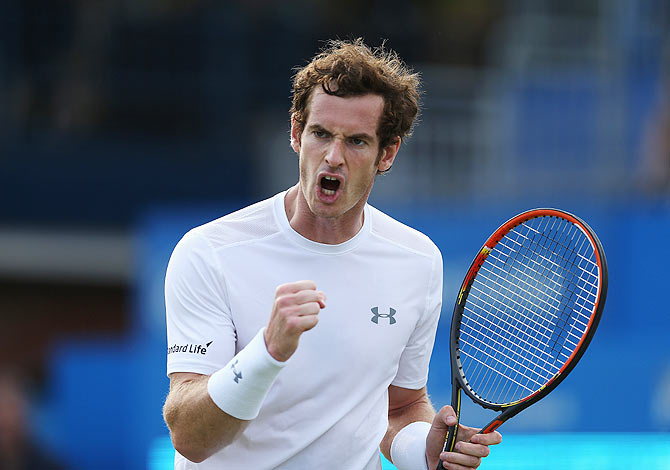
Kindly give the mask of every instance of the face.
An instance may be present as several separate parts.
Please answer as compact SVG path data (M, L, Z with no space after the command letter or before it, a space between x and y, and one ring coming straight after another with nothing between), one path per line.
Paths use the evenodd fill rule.
M337 218L357 209L362 210L372 187L378 170L384 171L391 167L399 146L399 141L380 150L377 132L379 120L383 110L383 97L373 94L350 97L330 96L317 87L311 98L307 120L301 132L296 123L292 122L291 139L292 147L299 155L300 177L300 188L311 213L319 217Z

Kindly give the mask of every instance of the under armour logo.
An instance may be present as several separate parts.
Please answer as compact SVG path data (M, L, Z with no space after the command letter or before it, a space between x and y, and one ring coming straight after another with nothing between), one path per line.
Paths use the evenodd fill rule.
M389 313L380 314L378 307L374 307L370 309L374 316L370 319L373 323L378 324L380 318L389 318L389 324L392 325L396 323L394 316L397 311L391 307Z
M239 380L242 379L242 373L237 371L235 368L235 366L238 362L238 360L234 360L236 361L231 365L231 368L235 376L234 381L239 384Z

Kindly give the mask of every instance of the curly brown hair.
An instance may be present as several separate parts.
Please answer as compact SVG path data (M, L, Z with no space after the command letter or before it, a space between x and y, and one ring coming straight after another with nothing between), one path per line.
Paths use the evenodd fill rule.
M380 151L398 138L403 139L410 136L419 111L420 98L418 73L413 73L394 51L386 50L383 45L373 49L364 44L363 39L359 38L352 41L332 40L305 66L299 69L293 79L293 103L290 111L301 131L307 121L309 110L309 100L315 87L320 85L325 93L339 97L373 94L381 95L385 101L377 132L380 142L379 147Z

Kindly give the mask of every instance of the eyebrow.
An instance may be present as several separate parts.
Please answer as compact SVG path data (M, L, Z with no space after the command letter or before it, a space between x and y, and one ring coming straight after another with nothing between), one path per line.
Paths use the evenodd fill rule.
M349 139L358 139L365 140L370 142L374 142L374 137L368 134L363 132L364 133L359 133L351 135L344 136ZM307 127L307 131L309 132L317 130L325 132L329 134L333 133L319 124L312 124Z
M312 124L308 126L307 126L306 130L309 131L313 131L317 130L326 132L330 133L329 131L322 126L317 124Z

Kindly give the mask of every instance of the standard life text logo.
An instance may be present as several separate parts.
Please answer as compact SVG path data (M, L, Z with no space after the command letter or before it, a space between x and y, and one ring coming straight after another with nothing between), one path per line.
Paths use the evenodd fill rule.
M181 352L182 353L198 354L205 355L207 351L207 348L211 345L213 341L210 341L204 345L200 344L189 344L179 345L175 344L167 348L167 354L177 353Z

